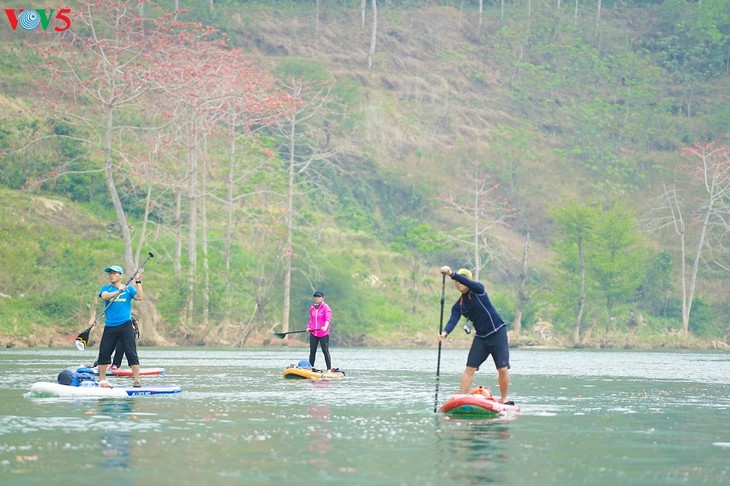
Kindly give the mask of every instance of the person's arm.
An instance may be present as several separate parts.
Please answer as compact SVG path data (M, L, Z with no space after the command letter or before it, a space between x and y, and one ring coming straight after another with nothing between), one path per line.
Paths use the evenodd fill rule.
M324 317L325 315L325 320L324 324L321 330L325 332L329 331L330 325L331 325L332 313L331 309L326 303L325 306L325 310Z
M143 269L140 269L135 276L135 285L136 293L133 297L135 300L140 301L144 299L144 295L142 283L142 275Z
M122 285L122 288L114 290L115 291L107 290L103 290L103 287L99 295L100 298L105 301L109 301L117 297L122 292L123 292L126 287Z
M441 334L444 337L448 336L453 330L456 326L461 316L458 302L452 306L451 313L449 320L446 325Z
M469 279L465 276L452 271L450 276L453 279L469 288L472 292L478 295L482 294L486 291L484 285L479 282Z

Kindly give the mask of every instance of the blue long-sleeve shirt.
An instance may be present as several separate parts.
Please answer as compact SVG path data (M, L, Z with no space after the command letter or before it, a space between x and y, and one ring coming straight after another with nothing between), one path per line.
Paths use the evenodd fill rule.
M476 335L480 337L491 335L505 325L505 322L496 310L491 302L483 284L468 278L461 274L453 273L451 278L468 287L468 291L462 294L452 307L450 318L446 325L444 331L448 334L452 332L462 315L472 322Z

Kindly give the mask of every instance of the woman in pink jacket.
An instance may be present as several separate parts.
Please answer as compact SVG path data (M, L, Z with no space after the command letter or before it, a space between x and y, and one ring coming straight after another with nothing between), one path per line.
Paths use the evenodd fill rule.
M309 363L314 367L317 348L320 344L325 358L326 366L328 370L332 369L329 348L329 335L331 324L332 312L328 304L324 302L324 293L318 290L314 292L313 297L314 301L309 311L310 315L310 319L306 329L309 333L310 348Z

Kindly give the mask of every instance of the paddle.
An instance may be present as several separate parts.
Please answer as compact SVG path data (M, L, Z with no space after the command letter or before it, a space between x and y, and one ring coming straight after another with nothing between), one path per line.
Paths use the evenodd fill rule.
M99 321L105 314L110 306L121 292L120 289L114 297L108 301L103 310L95 319L89 327L83 331L76 337L75 342L76 347L80 351L84 350L89 339L91 331ZM140 266L131 275L124 287L128 286L138 273L150 259L154 257L153 253L149 252L148 256Z
M436 387L435 392L434 413L438 412L437 411L439 386L440 366L441 351L442 343L439 338L438 349L437 367L436 374ZM439 336L443 331L444 302L445 300L445 274L442 274L442 289L440 313Z
M304 330L293 331L287 332L282 332L274 333L275 335L281 339L283 339L286 335L296 333L300 333L307 332L310 330L306 329ZM313 331L320 330L318 329L313 329Z

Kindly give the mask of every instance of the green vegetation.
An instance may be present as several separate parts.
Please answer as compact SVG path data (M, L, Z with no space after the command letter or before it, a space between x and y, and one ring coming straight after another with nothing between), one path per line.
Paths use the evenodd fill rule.
M366 65L372 14L349 1L315 2L228 0L214 3L181 1L180 22L202 22L220 31L189 46L193 56L169 57L168 76L158 79L143 69L160 59L139 57L140 78L150 83L141 101L111 108L74 89L74 78L39 76L40 54L57 55L59 49L76 49L60 40L50 52L40 36L4 29L1 33L0 202L6 209L0 218L0 334L40 345L79 331L99 309L95 291L104 281L101 269L133 252L155 252L145 281L151 307L144 310L148 325L169 342L207 344L262 342L288 318L290 330L303 325L313 288L322 288L335 313L336 342L348 345L426 343L437 329L442 265L474 267L471 242L479 240L481 277L508 323L515 319L520 277L528 283L529 297L521 311L521 342L591 346L639 345L678 346L727 340L730 306L723 290L729 266L725 232L715 227L701 255L687 337L683 333L682 252L661 196L672 186L687 201L702 200L703 186L688 175L687 146L727 147L730 122L730 0L637 0L605 6L597 20L595 2L578 2L577 18L572 6L506 4L502 19L499 4L487 4L482 27L475 22L477 2L393 0L379 6L378 42L371 69ZM450 190L468 191L458 168L469 162L496 183L493 197L509 204L507 224L473 230L470 217L442 202ZM247 118L226 117L237 106L211 104L250 88L259 98L245 107ZM692 251L703 226L687 208L685 242ZM69 51L91 86L93 51ZM118 208L113 206L109 186L114 185L129 231L129 244L123 242ZM519 277L522 247L528 233L527 274ZM107 133L103 111L113 109L114 128ZM148 14L162 19L174 2L162 1L160 13ZM302 115L293 126L284 105ZM290 303L286 304L285 275L291 275ZM228 64L239 69L233 79L224 76ZM17 36L24 35L30 47L21 49ZM545 340L546 324L557 337ZM726 195L718 204L730 208Z

